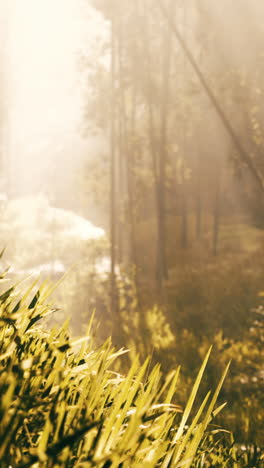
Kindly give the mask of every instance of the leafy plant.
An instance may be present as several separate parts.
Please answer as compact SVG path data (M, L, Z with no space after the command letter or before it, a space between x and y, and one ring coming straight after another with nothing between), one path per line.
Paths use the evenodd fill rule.
M91 338L92 317L85 336L74 341L70 339L67 322L59 330L55 328L48 332L38 326L38 322L55 311L45 303L54 287L46 283L36 290L36 282L22 294L15 285L0 295L0 467L83 467L170 467L191 466L198 453L201 460L205 455L203 444L211 432L210 425L212 420L226 404L216 407L217 399L227 372L227 366L214 393L208 392L198 410L194 410L194 404L210 353L209 349L200 369L184 409L178 406L175 392L179 386L179 368L168 375L163 383L159 364L150 370L149 358L142 365L136 357L125 377L113 371L115 361L127 351L123 350L114 351L110 338L96 349Z

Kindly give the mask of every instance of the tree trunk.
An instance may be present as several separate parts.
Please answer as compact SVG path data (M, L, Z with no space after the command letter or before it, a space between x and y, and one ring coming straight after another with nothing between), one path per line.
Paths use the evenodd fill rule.
M118 111L118 165L117 169L118 189L118 201L117 199L118 215L117 250L118 260L119 264L124 263L125 253L125 224L124 220L125 216L124 211L124 200L126 191L125 182L125 163L124 163L126 148L126 126L125 117L126 113L124 108L125 102L124 96L123 57L123 34L122 19L118 21L117 32L117 54L118 78L119 88Z
M220 167L217 175L216 186L214 205L213 214L213 254L215 257L218 253L219 238L220 218L220 208L221 186L221 178Z
M187 209L186 190L185 185L183 180L182 188L182 192L181 217L182 222L181 225L181 247L185 249L188 247L188 222Z
M144 15L145 23L140 25L144 35L145 48L146 52L144 72L144 82L146 91L147 105L147 120L148 118L147 127L149 148L154 184L154 193L155 217L157 238L159 238L159 206L159 192L158 169L158 152L157 143L155 135L155 129L154 106L152 94L151 65L151 59L149 46L150 40L149 33L148 14L148 10L144 7ZM156 263L154 268L155 272L155 278L157 282L157 290L160 291L162 286L161 283L161 278L159 272L159 262L158 260L159 244L157 240L155 248L155 255Z
M116 279L115 275L116 263L116 154L115 115L115 109L116 99L115 90L116 68L116 52L115 47L116 43L115 30L115 16L113 13L111 24L111 98L110 121L111 128L110 129L110 205L110 230L111 252L111 262L110 285L111 307L111 314L113 318L117 309L116 286Z
M196 177L195 210L195 222L196 240L200 240L201 236L202 224L202 207L201 178L202 171L201 164L201 154L199 151L199 145L197 149L196 160ZM198 141L198 137L197 135L197 139Z
M166 221L166 177L167 155L167 140L169 113L170 81L172 34L172 30L166 27L164 30L163 47L163 60L162 83L161 110L161 129L160 140L159 163L159 175L158 192L159 196L158 211L158 258L157 260L160 282L168 279L168 271L166 255L167 236ZM169 9L170 15L173 15L173 8L175 4L175 0L169 0Z

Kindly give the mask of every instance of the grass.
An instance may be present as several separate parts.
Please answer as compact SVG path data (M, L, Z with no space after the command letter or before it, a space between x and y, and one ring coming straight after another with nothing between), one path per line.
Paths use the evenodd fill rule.
M53 309L45 304L54 286L45 283L36 291L36 283L22 293L17 286L11 287L0 296L0 466L16 468L77 467L81 468L96 467L147 467L172 467L210 466L213 449L208 450L207 439L221 433L221 429L214 429L211 422L226 404L216 405L228 368L228 364L214 392L207 391L198 410L194 407L210 354L210 349L205 357L184 407L177 405L177 391L180 387L180 369L170 372L163 382L160 366L156 365L150 370L149 358L142 365L136 357L125 376L115 372L115 363L126 351L113 349L110 337L100 347L95 347L91 335L92 318L89 324L86 335L74 341L70 339L67 323L59 329L54 328L48 332L39 326L39 322L52 313Z

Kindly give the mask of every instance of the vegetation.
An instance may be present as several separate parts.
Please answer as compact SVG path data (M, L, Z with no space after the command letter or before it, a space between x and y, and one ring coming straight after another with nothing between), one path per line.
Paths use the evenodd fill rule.
M177 390L181 385L179 378L180 368L166 376L162 385L160 366L156 365L151 369L149 359L141 365L136 357L125 378L115 371L115 363L126 350L114 351L109 338L102 346L94 347L91 330L92 318L86 336L74 341L70 340L67 323L59 330L54 328L49 332L39 327L38 322L55 311L44 303L54 287L45 284L34 293L35 284L22 294L14 285L0 296L1 309L0 400L1 430L0 457L1 467L71 467L144 466L148 467L187 466L198 466L231 466L238 467L239 451L231 442L227 449L228 438L222 429L212 426L212 420L224 408L225 403L217 406L217 400L227 372L227 366L214 392L207 393L198 409L194 411L194 405L210 354L210 350L206 355L184 407L177 406Z
M72 304L76 315L81 319L71 321L76 334L84 330L82 323L88 320L90 310L96 308L96 317L103 326L99 327L98 334L102 339L106 339L108 331L112 332L114 344L129 347L130 353L123 359L122 368L126 370L138 352L143 360L151 354L153 362L160 362L164 372L169 372L180 364L182 368L181 390L178 394L178 402L183 404L188 386L199 369L201 360L209 346L213 343L213 354L208 366L206 383L212 388L217 384L218 377L223 371L226 362L231 359L232 363L223 392L223 401L228 401L228 411L219 416L222 425L235 433L236 439L242 444L263 443L263 351L263 334L262 295L263 271L262 258L258 253L252 259L252 254L238 254L235 263L233 255L231 263L229 256L224 256L216 263L214 259L201 267L200 260L192 259L192 268L182 266L174 271L168 289L167 302L160 305L153 305L151 301L152 294L151 283L145 282L140 305L137 299L135 282L126 275L118 279L119 306L115 315L111 315L110 308L108 280L84 275L83 285ZM82 303L88 294L88 301L80 314L78 302ZM68 289L72 282L68 279Z

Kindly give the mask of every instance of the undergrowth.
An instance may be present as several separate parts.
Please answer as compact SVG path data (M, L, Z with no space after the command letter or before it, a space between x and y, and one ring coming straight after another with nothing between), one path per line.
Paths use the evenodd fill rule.
M195 402L210 354L208 350L184 407L177 405L177 391L180 387L180 368L172 372L163 380L159 364L151 369L148 358L142 365L136 357L125 377L115 371L115 363L126 351L113 349L110 338L97 348L91 337L92 318L85 336L74 341L70 339L67 322L60 329L56 328L46 331L38 324L55 310L46 303L54 287L46 283L36 290L36 282L22 294L17 285L12 287L0 295L0 468L25 468L74 467L78 468L109 467L117 468L142 467L150 468L230 466L234 468L243 466L239 460L240 455L230 435L211 423L226 404L217 406L217 400L228 369L228 364L214 392L208 391L198 409L194 410Z

